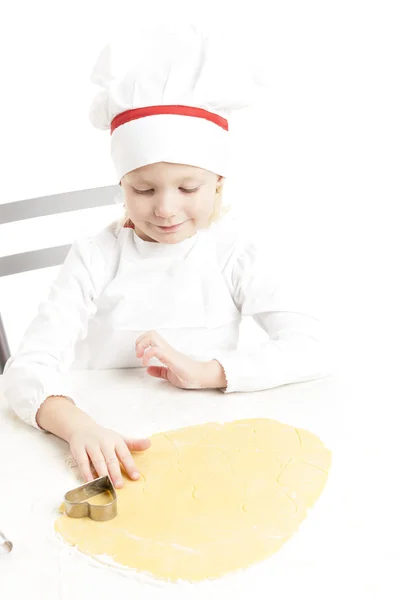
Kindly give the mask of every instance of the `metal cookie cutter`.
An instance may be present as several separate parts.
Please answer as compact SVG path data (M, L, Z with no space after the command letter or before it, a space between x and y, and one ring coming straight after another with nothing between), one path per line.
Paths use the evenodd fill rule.
M3 533L3 532L0 531L0 555L2 554L6 554L12 551L13 545L6 537Z
M77 518L88 517L96 521L105 521L114 518L117 514L117 498L115 489L109 477L103 476L70 491L66 493L64 498L65 510L68 517ZM88 499L101 493L107 491L111 493L113 499L109 503L102 505L95 505L87 502Z

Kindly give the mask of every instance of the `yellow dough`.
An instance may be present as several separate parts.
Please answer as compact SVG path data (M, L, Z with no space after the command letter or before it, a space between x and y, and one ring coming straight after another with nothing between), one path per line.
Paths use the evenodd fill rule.
M91 555L108 554L117 563L144 571L162 579L199 581L208 578L214 578L261 561L277 551L297 530L307 511L319 497L327 478L332 454L314 434L268 419L251 419L222 424L210 423L152 436L152 448L142 453L135 453L135 461L142 475L140 481L125 480L124 487L118 491L118 516L108 522L96 522L89 519L72 519L64 515L56 521L55 528L68 543Z

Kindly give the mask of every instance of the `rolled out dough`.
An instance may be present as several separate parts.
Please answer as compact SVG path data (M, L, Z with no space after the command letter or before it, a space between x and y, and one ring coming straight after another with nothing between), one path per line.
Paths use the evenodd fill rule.
M325 484L332 454L314 434L268 419L251 419L222 424L211 423L153 435L151 448L143 453L135 453L135 461L142 475L137 482L126 479L123 488L118 491L118 516L108 522L94 522L88 518L73 519L63 515L55 522L55 528L65 541L90 555L108 554L117 563L149 573L156 577L173 581L182 580L198 581L219 576L261 561L277 551L293 534L319 496Z

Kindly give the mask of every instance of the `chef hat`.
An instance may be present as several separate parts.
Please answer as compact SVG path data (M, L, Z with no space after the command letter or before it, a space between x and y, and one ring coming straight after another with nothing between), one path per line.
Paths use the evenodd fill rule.
M228 44L215 34L207 33L192 25L185 28L159 28L133 29L126 39L111 43L102 50L93 69L91 81L102 88L94 98L90 112L90 119L95 128L111 130L111 153L119 182L127 172L145 165L160 162L181 163L200 167L225 177L228 173L229 157L229 116L233 110L249 106L255 100L260 80L253 65L246 59L239 44Z

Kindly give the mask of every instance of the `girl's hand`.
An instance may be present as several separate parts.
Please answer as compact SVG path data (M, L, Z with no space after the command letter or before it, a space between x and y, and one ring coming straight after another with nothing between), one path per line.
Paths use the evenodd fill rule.
M155 357L166 366L149 366L146 371L151 376L165 379L175 386L184 389L217 388L223 388L227 385L223 369L219 362L215 360L205 362L197 361L172 348L156 331L150 331L137 338L136 343L136 358L142 358L142 366L147 366L150 359Z
M137 440L125 438L113 431L94 423L89 425L85 424L82 428L77 428L71 435L68 440L72 454L78 465L85 481L89 482L95 478L92 473L91 464L98 477L108 475L117 489L123 486L120 464L122 464L130 478L135 480L140 477L130 451L142 451L148 449L152 443L147 439L141 439Z

